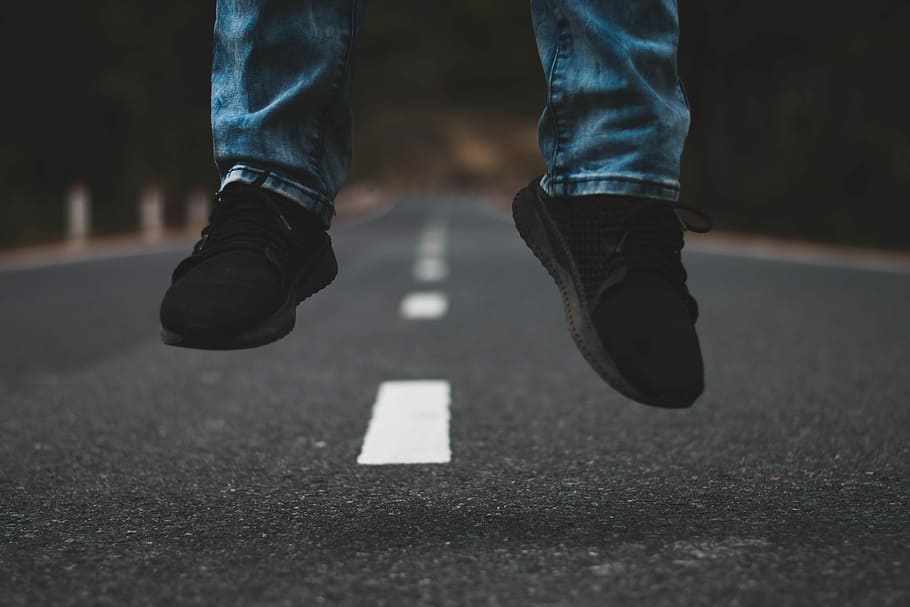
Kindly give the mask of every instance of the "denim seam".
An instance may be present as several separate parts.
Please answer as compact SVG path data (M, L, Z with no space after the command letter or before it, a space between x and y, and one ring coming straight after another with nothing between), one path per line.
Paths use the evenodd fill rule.
M348 73L354 44L356 21L356 8L357 0L350 0L350 27L347 33L347 48L338 75L329 92L329 96L334 102L336 93L341 87ZM327 116L333 104L329 102L322 110L320 114L319 127L316 137L315 153L316 157L311 159L317 171L323 190L328 191L327 184L322 180L323 160L325 155L324 136L324 129L327 123ZM332 212L334 215L334 209L332 205Z
M328 201L324 195L298 182L270 169L264 169L247 164L236 164L226 173L222 184L222 189L229 181L232 173L236 173L238 178L241 182L253 184L260 179L262 183L261 187L272 190L268 185L269 179L273 179L288 189L298 191L302 196L291 198L306 208L310 208L304 201L312 203L317 208L309 209L314 212L328 224L334 213L333 205ZM244 173L256 175L255 179L251 182L246 181ZM274 190L279 194L288 196L288 192Z
M680 43L679 23L678 6L675 20L676 32L674 39L674 45L677 50L674 53L674 71L676 78L678 89L687 110L691 111L691 103L679 70L678 48Z
M552 115L552 125L554 141L551 163L552 171L554 177L559 171L558 156L561 142L560 115L557 104L554 99L554 90L559 88L556 82L559 72L559 65L563 57L563 52L565 49L563 42L563 33L567 31L563 24L564 19L561 13L558 9L554 9L556 17L556 48L548 76L548 107Z
M551 178L549 182L566 183L580 183L584 182L608 180L613 181L620 181L632 183L652 184L674 189L680 189L673 181L667 181L651 179L644 179L640 178L606 174L606 175L579 177L567 177Z
M545 189L550 195L561 196L573 196L585 194L566 192L574 185L581 185L595 183L606 185L613 184L618 187L607 187L602 191L586 192L592 194L596 193L607 194L622 194L674 200L678 200L680 190L677 182L666 182L658 180L645 178L634 178L621 175L613 175L605 174L598 176L572 178L566 177L547 181Z

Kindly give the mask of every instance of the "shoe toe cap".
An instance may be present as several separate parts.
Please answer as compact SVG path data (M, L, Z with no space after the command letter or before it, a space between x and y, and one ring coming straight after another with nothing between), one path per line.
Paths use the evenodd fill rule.
M171 288L162 302L160 316L162 324L170 330L179 334L189 334L213 338L238 334L252 327L268 315L269 311L263 301L262 293L257 290L228 283L197 283L188 288Z
M177 334L209 339L217 339L240 334L261 322L280 306L277 281L267 266L257 269L245 268L244 276L233 276L222 271L217 274L204 271L189 273L173 284L166 293L160 308L160 319L163 326Z
M698 339L686 303L668 283L658 276L646 274L630 274L622 285L606 293L592 313L592 319L599 336L621 375L640 393L647 404L669 408L683 408L691 406L702 392L704 385L704 371Z

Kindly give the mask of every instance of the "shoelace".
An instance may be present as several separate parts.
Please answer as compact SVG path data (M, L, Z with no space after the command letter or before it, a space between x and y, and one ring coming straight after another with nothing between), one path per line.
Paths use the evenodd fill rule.
M267 194L250 190L239 192L223 191L216 195L216 204L209 217L209 224L202 230L201 237L194 247L193 256L210 256L221 251L244 249L270 256L282 257L292 245L292 228L290 224Z
M693 315L697 315L697 309L686 285L687 274L681 263L681 251L684 246L683 232L707 233L714 226L711 217L703 211L675 202L655 200L643 200L633 206L611 230L618 237L616 246L609 252L606 261L609 276L597 293L596 300L608 289L623 281L628 271L649 271L659 273L668 279L693 308ZM703 224L691 224L683 218L682 211L696 216ZM672 218L667 211L672 211Z

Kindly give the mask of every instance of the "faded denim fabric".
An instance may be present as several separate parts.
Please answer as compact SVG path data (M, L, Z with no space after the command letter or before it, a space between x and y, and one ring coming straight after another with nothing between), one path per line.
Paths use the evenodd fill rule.
M351 151L351 116L350 99L354 41L364 9L364 0L218 0L216 10L212 83L212 125L215 162L222 176L222 187L234 181L254 183L288 197L318 214L328 225L333 214L332 203L349 167Z
M676 0L530 0L539 53L548 84L548 96L539 127L539 142L548 170L541 183L549 195L566 196L606 193L677 199L679 162L689 123L688 107L677 76L676 59L678 25ZM333 214L332 203L349 167L351 151L351 118L350 97L354 42L365 8L365 0L217 0L212 87L212 119L214 155L224 186L233 182L254 183L296 201L329 223Z
M689 109L677 73L678 19L677 0L531 0L532 15L539 53L548 83L548 100L539 125L538 140L548 170L540 185L551 196L572 196L592 194L619 194L675 200L679 197L679 163L689 126Z

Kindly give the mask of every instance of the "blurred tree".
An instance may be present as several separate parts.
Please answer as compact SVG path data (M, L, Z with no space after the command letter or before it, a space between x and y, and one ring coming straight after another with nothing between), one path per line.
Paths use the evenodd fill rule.
M682 24L681 68L693 108L693 126L684 162L684 197L710 210L728 227L851 242L910 247L910 208L906 203L910 182L910 88L902 71L910 58L904 30L910 18L910 3L876 0L860 4L840 2L819 7L775 0L764 2L690 0L680 4ZM191 186L216 187L216 175L211 161L208 100L214 3L115 2L111 0L87 0L50 6L35 3L13 3L3 9L0 44L6 87L1 99L5 130L0 142L0 181L4 188L0 217L0 247L59 236L62 198L71 181L86 181L93 191L100 231L128 230L134 223L137 192L148 183L158 184L177 202ZM451 3L400 0L394 3L372 3L363 33L355 82L356 119L370 120L405 104L422 104L445 113L448 109L513 113L524 121L532 122L543 103L544 85L536 55L526 2L473 0ZM361 152L377 154L402 141L373 141ZM404 132L401 140L421 134Z
M61 201L70 182L88 182L94 196L96 232L116 231L134 226L136 193L148 182L176 191L201 183L212 183L214 178L208 134L208 103L212 8L206 3L124 3L102 0L47 6L34 3L15 3L6 9L0 47L10 88L3 101L6 130L0 150L0 173L7 190L0 233L0 243L51 237L59 233Z
M910 189L910 85L900 72L910 59L910 47L906 43L905 25L910 19L910 4L877 0L860 4L840 2L818 7L775 0L761 3L736 2L682 2L682 69L693 107L693 124L684 161L684 197L711 210L722 223L735 228L858 243L910 248L910 207L906 203Z

